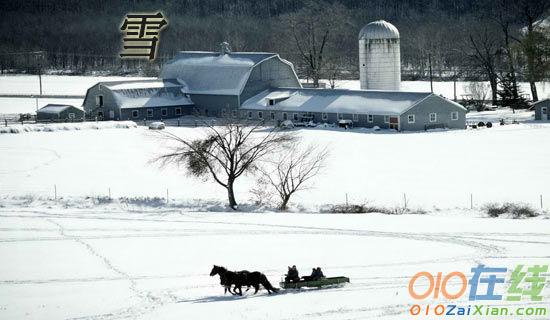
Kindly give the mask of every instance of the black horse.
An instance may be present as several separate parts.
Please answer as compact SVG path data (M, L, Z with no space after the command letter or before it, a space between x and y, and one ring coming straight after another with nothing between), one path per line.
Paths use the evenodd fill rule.
M266 276L258 271L250 272L245 270L237 272L230 271L223 267L214 265L210 273L210 276L213 276L217 274L220 276L220 282L225 288L225 292L229 291L230 293L234 294L238 294L242 296L242 291L241 287L246 285L249 289L251 285L255 289L254 295L258 292L260 284L267 290L270 295L272 292L276 292L279 290L273 287L269 282ZM231 291L231 285L235 285L232 293Z

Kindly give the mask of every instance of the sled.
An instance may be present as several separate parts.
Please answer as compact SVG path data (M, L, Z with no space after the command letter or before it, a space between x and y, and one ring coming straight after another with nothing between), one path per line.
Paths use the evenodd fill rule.
M286 289L312 288L319 288L328 286L332 286L351 282L350 281L349 278L341 276L343 277L336 277L322 278L317 280L303 281L303 280L296 282L280 282L280 287Z

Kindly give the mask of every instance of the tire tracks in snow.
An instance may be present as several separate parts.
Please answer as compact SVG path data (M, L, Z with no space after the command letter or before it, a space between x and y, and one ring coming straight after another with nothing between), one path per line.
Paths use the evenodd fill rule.
M65 239L75 241L85 247L88 252L102 261L107 268L120 276L120 278L130 282L129 290L142 301L136 306L132 306L128 308L124 308L116 312L97 315L88 316L73 318L71 319L88 320L121 319L133 319L138 315L150 311L167 302L165 298L152 295L150 292L143 292L138 289L136 280L128 274L117 267L105 256L101 254L88 243L77 236L70 235L66 234L64 227L59 223L47 217L46 221L57 226L59 232ZM163 294L173 300L176 298L169 294Z

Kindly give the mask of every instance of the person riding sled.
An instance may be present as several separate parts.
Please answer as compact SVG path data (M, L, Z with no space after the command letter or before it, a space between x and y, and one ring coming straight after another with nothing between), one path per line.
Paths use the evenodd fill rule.
M312 272L310 276L305 276L301 278L305 281L313 281L318 280L325 277L320 267L316 267L318 268L312 268Z
M300 281L299 273L295 265L294 264L291 268L289 265L287 273L285 276L285 282L289 283L292 282L296 282Z

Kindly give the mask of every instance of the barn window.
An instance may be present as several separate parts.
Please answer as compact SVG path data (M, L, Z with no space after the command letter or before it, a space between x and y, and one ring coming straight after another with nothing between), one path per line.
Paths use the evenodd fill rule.
M249 110L247 115L248 119L252 119L252 112L250 111Z
M103 105L103 95L100 95L96 96L96 106L102 107Z
M263 112L261 111L258 112L258 117L259 119L263 119Z
M390 116L386 115L385 117L384 115L384 123L390 123Z
M104 111L98 111L97 113L97 117L101 119L102 119L104 115L103 112Z
M68 116L69 119L74 119L75 118L75 114L73 113L69 113Z
M429 116L429 121L432 122L436 122L437 120L437 114L435 113L430 113Z
M271 120L275 120L275 113L274 112L270 112L270 116Z
M153 117L153 109L147 109L147 117Z
M409 116L408 114L408 123L415 123L415 116L414 114L410 114Z
M294 121L298 121L298 114L296 113L294 113L293 116Z
M284 112L283 115L283 120L286 120L284 121L288 120L288 116L286 112Z
M451 112L451 120L455 121L459 119L458 112L454 111L456 112Z
M269 105L274 105L275 104L273 99L269 99Z
M328 114L326 113L322 113L322 120L328 120Z
M168 112L166 108L162 108L161 111L161 115L165 117L166 116L168 115Z
M139 110L132 110L132 117L134 118L138 118L139 116Z
M343 114L342 113L338 113L337 116L338 120L343 120Z
M368 118L368 122L371 123L372 123L374 119L373 115L370 114L366 117Z
M233 118L236 118L237 116L237 110L232 110L232 114Z
M353 121L358 121L359 119L359 118L358 114L353 114Z
M182 113L182 109L178 107L179 108L175 108L175 115L181 115Z

